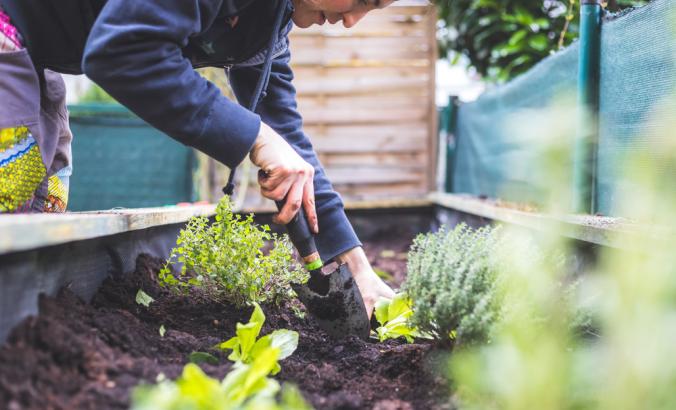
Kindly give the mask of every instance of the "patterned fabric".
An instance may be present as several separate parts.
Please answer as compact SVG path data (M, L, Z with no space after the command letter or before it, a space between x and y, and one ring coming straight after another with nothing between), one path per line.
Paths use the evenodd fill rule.
M43 212L65 212L67 207L68 195L68 191L69 189L68 184L70 173L71 175L70 167L68 167L63 169L53 176L49 177L48 184L48 193L47 200L44 205Z
M36 189L46 177L46 172L38 145L32 135L26 127L17 127L0 130L0 213L29 211Z
M0 7L0 52L8 52L20 50L22 47L21 43L19 39L19 34L17 30L10 22L9 16L6 15Z

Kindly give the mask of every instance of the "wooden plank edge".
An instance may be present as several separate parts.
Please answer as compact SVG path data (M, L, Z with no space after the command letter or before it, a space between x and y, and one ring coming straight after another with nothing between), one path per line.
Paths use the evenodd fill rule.
M75 241L93 239L141 229L186 222L190 217L214 215L215 205L191 205L156 208L122 209L88 212L77 212L61 214L42 214L0 215L0 255L57 245Z
M676 235L674 231L658 227L648 226L622 218L614 217L586 215L554 215L524 211L498 206L473 196L438 192L431 192L427 198L435 205L473 215L505 223L542 231L553 229L570 238L599 245L623 249L636 248L632 244L639 238L649 238L660 241Z

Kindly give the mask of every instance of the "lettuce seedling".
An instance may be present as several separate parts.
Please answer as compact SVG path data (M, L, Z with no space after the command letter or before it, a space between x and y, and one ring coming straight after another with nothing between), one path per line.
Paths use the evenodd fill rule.
M135 297L135 302L146 307L149 307L151 303L155 301L151 296L146 293L141 289L138 289L138 290Z
M377 302L375 308L376 319L382 325L376 329L376 334L381 342L389 339L404 337L408 343L413 343L414 338L430 338L430 335L422 332L416 327L411 325L409 319L413 314L412 307L412 303L405 293L400 293L395 295L393 299L380 298Z
M222 350L233 350L227 359L236 362L249 363L253 361L263 352L272 347L279 350L279 355L277 360L282 360L290 356L296 349L298 345L298 333L294 331L283 329L276 330L269 334L257 339L265 320L265 316L262 310L258 304L254 304L254 310L248 323L247 324L237 323L236 330L236 336L218 345L218 348ZM282 369L277 362L272 371L273 375L278 373Z
M249 364L238 362L230 373L221 382L208 376L195 364L186 365L181 376L175 381L165 380L153 386L141 386L136 388L132 395L132 410L182 410L186 409L199 410L299 410L311 408L297 391L285 386L281 393L281 401L277 402L276 397L281 390L278 382L268 377L279 360L280 349L269 347L260 351L259 355Z

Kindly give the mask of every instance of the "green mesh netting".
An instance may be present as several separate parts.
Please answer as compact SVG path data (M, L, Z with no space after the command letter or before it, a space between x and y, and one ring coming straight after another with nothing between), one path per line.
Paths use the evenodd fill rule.
M659 143L659 139L674 138L674 132L665 132L663 126L666 115L676 120L676 110L665 110L665 99L676 99L676 0L655 0L646 6L603 21L601 39L601 53L599 135L595 189L596 211L606 215L623 216L616 207L619 197L632 191L632 182L623 176L623 158L644 150L651 144ZM510 119L524 110L545 108L551 105L552 98L561 93L576 92L577 80L578 45L574 44L566 50L542 62L529 72L506 85L485 93L477 102L460 105L456 132L457 144L453 171L453 192L494 197L523 202L528 201L539 202L548 188L546 179L541 178L537 163L539 152L528 139L514 133L513 129L507 126ZM648 160L644 166L656 166Z
M656 0L647 5L612 21L604 22L601 37L600 129L597 171L597 210L605 215L621 216L616 208L618 198L624 193L631 192L631 182L622 176L622 158L645 149L647 145L657 142L661 138L675 138L676 129L666 133L657 125L666 115L676 118L676 112L661 110L657 119L656 108L664 107L665 98L674 98L676 87L676 0ZM645 167L655 165L646 162Z
M108 209L116 207L132 208L161 206L191 201L193 193L192 172L195 156L190 148L176 142L119 106L89 104L70 107L70 123L74 137L72 146L73 158L73 174L70 180L68 211L82 211Z
M457 144L453 170L453 192L466 193L523 202L539 202L547 188L547 181L541 178L534 166L540 154L533 146L531 137L514 135L514 115L528 118L530 110L537 110L552 104L554 99L565 94L574 95L576 89L579 53L578 43L544 60L527 73L504 85L485 93L475 102L460 105L458 113L456 131Z

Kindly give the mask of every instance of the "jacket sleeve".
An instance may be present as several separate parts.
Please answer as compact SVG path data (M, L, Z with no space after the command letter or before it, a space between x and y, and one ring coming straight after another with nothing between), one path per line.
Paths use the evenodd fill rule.
M338 193L335 192L321 165L309 139L302 130L302 119L297 109L296 91L292 83L293 73L289 65L290 54L288 49L284 54L274 59L272 66L272 72L266 94L260 103L257 110L263 121L280 134L315 170L314 185L316 206L319 222L319 234L315 239L322 259L327 261L348 250L361 245L344 211L343 203ZM262 70L261 66L234 68L230 71L230 83L238 99L246 104L250 100L256 81Z
M192 146L232 168L238 165L251 149L260 129L260 117L222 96L217 88L194 71L191 64L182 54L182 48L186 46L190 37L200 32L202 27L212 24L223 0L147 0L139 1L109 0L99 15L88 38L83 59L83 71L113 97L147 122L185 145Z

